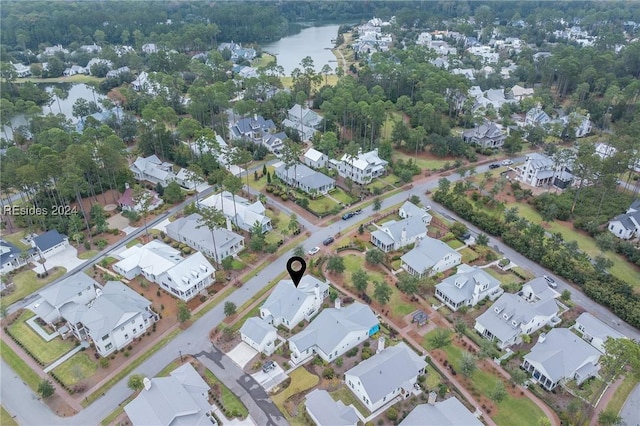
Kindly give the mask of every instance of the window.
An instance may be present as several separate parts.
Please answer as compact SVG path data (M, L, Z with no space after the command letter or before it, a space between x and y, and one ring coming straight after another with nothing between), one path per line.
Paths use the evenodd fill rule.
M113 345L111 344L113 343L110 343L105 346L105 350L107 350L111 349Z
M104 336L102 338L103 341L108 339L109 335L108 334Z
M126 338L124 339L126 339L130 338L129 337L128 333L127 335L126 333L124 337Z

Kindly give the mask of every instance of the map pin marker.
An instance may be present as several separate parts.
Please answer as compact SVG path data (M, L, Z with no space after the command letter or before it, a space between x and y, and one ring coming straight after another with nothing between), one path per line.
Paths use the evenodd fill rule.
M303 276L306 269L306 263L303 258L298 256L294 256L289 259L287 263L287 270L294 284L297 288ZM293 267L293 265L296 261L300 264L300 268L296 271Z

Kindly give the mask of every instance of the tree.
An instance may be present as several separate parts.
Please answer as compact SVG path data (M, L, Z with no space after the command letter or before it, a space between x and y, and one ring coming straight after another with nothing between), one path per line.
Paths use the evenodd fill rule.
M384 306L390 299L392 293L392 289L385 282L380 281L375 283L374 293L374 297L380 304Z
M489 239L487 235L483 233L480 233L476 238L476 244L482 246L487 246L489 242Z
M55 393L55 389L51 381L47 379L44 379L39 383L38 388L38 392L43 398L47 398L51 396Z
M625 424L622 418L612 410L605 410L600 412L598 416L598 424L602 426L620 426Z
M90 213L91 218L95 226L97 232L101 233L105 232L108 228L108 222L107 224L105 213L102 205L96 203L91 206Z
M183 323L189 320L191 316L191 312L187 306L184 302L179 302L178 307L177 318L180 323Z
M361 294L365 294L368 284L369 277L367 273L362 269L358 269L351 276L353 284L357 291Z
M406 294L411 295L415 294L418 289L418 282L417 278L411 275L407 274L401 274L398 278L397 286L399 290Z
M493 358L497 356L498 352L493 341L485 339L481 339L479 346L478 357L482 359L489 358Z
M463 320L459 319L455 321L454 325L454 329L456 333L460 336L464 335L467 329L467 325L466 324Z
M200 216L201 216L198 220L198 228L207 227L210 231L212 239L213 247L214 261L217 267L219 264L219 259L217 251L217 246L215 238L214 230L219 227L220 223L225 220L224 214L219 210L214 207L201 207L199 211Z
M135 392L136 391L142 390L144 387L144 375L140 374L134 374L129 377L127 384L129 388Z
M304 257L305 253L305 249L303 245L299 245L294 248L293 253L294 256L303 257Z
M380 198L378 197L376 197L373 201L373 211L379 211L381 208L382 202Z
M498 379L495 384L494 388L490 391L489 396L490 399L497 403L501 402L502 401L506 398L507 394L504 383L503 384L502 380Z
M451 341L451 336L450 332L446 329L438 328L434 333L429 339L430 345L435 349L441 348L447 346Z
M226 301L224 307L224 313L226 317L228 317L234 315L236 312L236 308L237 310L236 304L230 301Z
M560 297L562 301L566 302L570 300L571 298L571 293L569 290L565 289L566 290L563 290Z
M510 372L511 376L512 382L516 384L517 385L524 385L528 378L526 372L519 368L515 368Z
M151 205L153 201L153 196L147 191L139 185L136 185L133 190L132 198L135 206L138 208L143 219L145 232L148 238L147 220L147 216Z
M343 258L337 255L334 255L328 259L327 266L327 270L330 272L339 274L343 273L345 269L344 260Z
M368 250L365 255L365 261L370 264L372 265L376 265L382 263L384 260L384 252L377 248L373 248Z
M233 201L234 207L234 223L238 228L237 219L237 210L236 205L235 196L242 188L242 182L240 178L231 174L224 178L223 183L223 187L232 194Z
M450 232L457 238L461 238L464 234L468 232L468 231L467 227L463 224L459 222L455 222L450 228Z
M624 370L624 366L629 366L631 374L640 379L640 343L634 341L630 339L619 339L607 338L604 344L605 355L600 358L600 363L602 367L602 372L601 376L608 382L613 380L619 376Z
M174 181L171 181L164 190L163 197L164 201L168 204L176 204L184 200L185 195L178 183Z
M464 352L461 359L460 364L460 371L464 377L470 378L477 368L476 359L474 356L467 352Z
M288 225L288 230L294 232L292 231L296 231L299 227L299 223L297 217L295 213L291 213L290 217L290 221Z

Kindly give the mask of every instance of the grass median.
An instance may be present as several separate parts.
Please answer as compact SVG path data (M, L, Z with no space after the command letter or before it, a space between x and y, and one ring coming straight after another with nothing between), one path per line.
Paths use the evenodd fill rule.
M36 393L38 392L38 387L41 380L40 376L19 356L3 341L0 340L0 354L2 358L19 377Z

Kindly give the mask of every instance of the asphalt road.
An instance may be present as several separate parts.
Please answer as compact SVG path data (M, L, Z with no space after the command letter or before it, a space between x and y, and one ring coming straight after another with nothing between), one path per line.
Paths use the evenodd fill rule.
M137 368L134 372L153 377L166 365L178 356L180 352L194 354L210 366L212 361L218 367L213 367L229 387L234 388L243 395L248 394L252 398L243 398L253 418L260 424L286 424L272 404L255 387L257 383L243 373L224 355L214 349L208 337L209 331L224 319L223 307L224 303L220 303ZM74 417L58 418L42 403L34 403L35 396L3 362L1 383L2 403L9 412L15 415L20 424L31 425L79 425L94 424L109 414L132 393L126 385L127 377L119 382L102 397ZM592 301L579 291L545 269L521 255L494 238L490 238L490 246L495 246L515 263L540 276L546 274L554 277L558 283L558 291L568 289L572 294L572 299L590 312L629 337L640 340L640 331L621 321L607 309ZM286 269L286 262L293 254L289 251L268 265L241 288L231 294L226 300L234 302L238 306L243 304ZM320 228L307 222L304 218L298 218L312 234L303 243L306 250L314 246L323 247L321 243L326 237L337 233L375 214L371 205L361 210L362 214L347 221L340 220L327 227ZM435 180L416 184L412 190L391 196L383 200L382 209L402 202L412 195L418 195L423 203L467 225L471 231L478 234L479 230L426 197L425 192L437 188ZM153 222L150 227L181 208L189 202L184 202ZM139 230L111 248L120 247L144 230ZM100 254L76 269L80 270L105 256ZM476 173L483 173L489 166L476 166ZM461 178L458 174L453 174L447 178L453 182ZM277 201L269 199L271 203L283 208ZM513 161L523 161L522 157Z
M622 408L619 415L623 418L623 424L627 426L640 426L640 385L637 385L631 393Z

